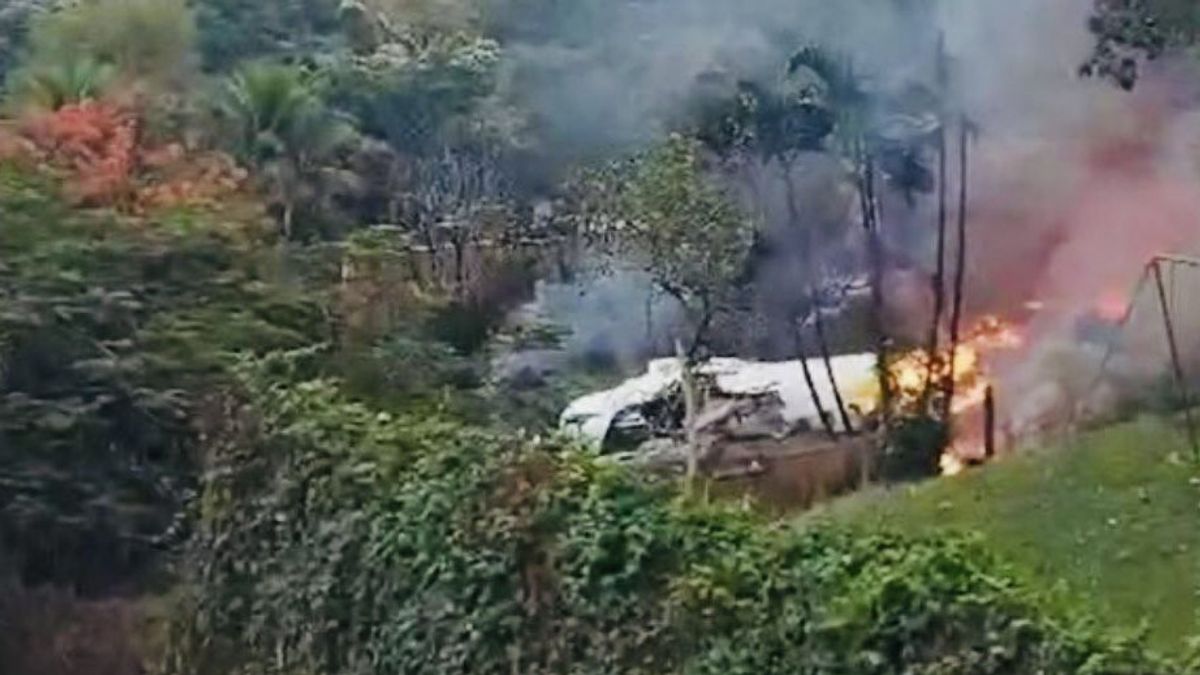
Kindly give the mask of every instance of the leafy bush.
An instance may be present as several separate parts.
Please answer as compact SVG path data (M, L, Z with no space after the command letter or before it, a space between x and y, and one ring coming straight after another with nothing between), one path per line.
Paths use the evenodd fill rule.
M56 111L67 105L77 105L100 97L110 89L115 78L115 70L110 66L86 57L79 57L46 64L34 65L17 71L9 84L16 108Z
M246 254L232 241L206 230L182 234L138 227L104 215L86 216L66 210L50 187L4 166L0 171L0 426L0 543L27 580L69 583L97 593L140 569L180 531L182 507L195 484L195 415L204 392L220 379L224 351L297 347L322 338L323 314L309 303L257 282Z
M403 153L422 154L478 133L469 127L487 122L480 113L485 99L495 91L500 58L499 45L486 39L455 35L434 40L417 52L397 43L385 43L369 54L347 56L330 67L330 87L326 98L359 119L364 132L386 140L395 149Z
M88 61L112 66L127 80L166 84L181 75L190 64L195 35L193 18L186 0L90 0L86 2L67 3L54 11L38 15L31 26L26 66L33 70L56 65Z
M552 443L496 435L435 418L390 415L345 398L335 380L308 379L315 355L312 351L245 362L242 385L225 400L210 442L211 457L191 567L194 596L176 631L171 672L472 673L909 673L1182 672L1147 655L1136 642L1109 641L1048 619L993 559L968 540L917 540L828 528L796 530L732 508L691 503L673 490Z
M197 40L203 67L209 72L222 72L230 70L240 62L260 58L277 58L315 53L325 46L336 44L340 27L338 19L339 0L204 0L194 3L198 36Z
M891 481L918 480L938 475L940 471L940 460L951 439L949 425L929 414L907 414L895 420L889 434L888 450L884 458L883 473Z

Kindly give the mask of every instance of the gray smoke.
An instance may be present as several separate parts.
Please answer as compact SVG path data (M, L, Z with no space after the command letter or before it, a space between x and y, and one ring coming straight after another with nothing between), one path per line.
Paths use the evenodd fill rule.
M1198 239L1200 138L1194 68L1167 61L1150 70L1133 94L1076 75L1093 44L1086 27L1092 0L858 0L576 0L587 12L585 23L550 27L541 37L511 44L514 81L531 100L555 143L551 153L565 161L634 148L657 138L678 116L698 75L717 70L770 84L780 78L786 58L799 46L815 43L851 54L861 72L883 88L933 79L937 39L943 34L952 66L952 109L964 113L979 130L972 143L968 294L971 314L995 312L1029 322L1034 347L1005 364L1005 378L1020 387L1045 376L1040 355L1074 342L1078 317L1120 305L1149 257L1160 252L1194 252ZM889 241L913 268L893 286L906 289L896 302L916 326L928 313L919 278L932 266L934 212L932 195L919 196L912 205L891 193L884 195L884 225ZM795 178L805 226L838 223L819 264L840 272L842 252L862 245L854 239L855 207L830 205L828 183L814 172ZM761 270L766 287L793 289L809 276L794 271L804 256L784 257L779 271ZM779 221L779 177L764 171L758 207L768 227ZM640 334L642 297L629 298L629 330L615 332L625 337Z
M902 78L925 70L937 40L929 9L934 5L926 0L859 0L851 3L819 0L576 0L574 10L564 10L559 26L550 26L542 39L509 45L518 88L533 100L540 122L548 127L556 155L589 155L603 151L633 147L659 137L702 73L720 71L769 83L782 76L787 58L804 44L816 44L853 54L865 70L883 78Z

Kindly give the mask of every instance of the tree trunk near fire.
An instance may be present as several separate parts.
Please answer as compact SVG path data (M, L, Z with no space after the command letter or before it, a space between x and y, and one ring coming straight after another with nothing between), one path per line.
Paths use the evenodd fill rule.
M832 420L825 408L821 397L815 385L815 381L808 360L807 348L803 333L803 322L797 321L793 325L796 349L805 381L815 408L825 430L832 439L836 439L836 432L832 424Z
M931 280L934 306L926 349L931 365L927 370L920 403L920 409L922 413L926 412L933 389L936 384L934 376L939 355L941 326L945 311L946 291L945 286L948 210L947 190L948 158L947 136L944 115L941 117L938 141L938 199L936 260L935 271ZM943 67L944 55L939 52L939 72ZM941 42L938 50L942 49Z
M880 412L884 427L890 426L893 401L889 359L889 339L884 322L885 303L883 294L884 260L883 245L879 230L878 213L875 185L874 164L865 146L865 139L859 138L856 142L855 154L858 173L860 205L862 222L867 239L871 289L871 329L876 339L876 365L880 394Z
M959 158L960 166L957 234L958 238L952 314L950 328L950 352L945 384L944 419L949 420L956 391L956 357L960 342L960 331L963 312L968 243L967 238L967 209L968 193L970 124L968 120L964 114L960 119Z
M813 272L816 268L814 249L815 245L811 232L801 225L792 176L792 157L786 156L780 158L783 168L790 226L801 231L803 237L804 259L808 269L803 271L811 284L819 275ZM853 428L832 366L830 349L827 341L816 293L811 287L809 293L812 314L814 318L819 352L829 379L837 407L846 432L853 433ZM827 429L831 436L836 434L831 421L823 409L819 397L814 388L807 361L804 357L803 342L803 325L797 327L799 345L805 375L819 413Z
M985 417L984 426L984 438L985 458L988 462L996 456L996 408L994 386L988 385L985 391L984 413Z
M820 307L816 302L814 293L812 313L814 318L814 325L819 348L832 389L839 416L842 422L844 431L848 434L855 434L855 429L836 378L827 341Z

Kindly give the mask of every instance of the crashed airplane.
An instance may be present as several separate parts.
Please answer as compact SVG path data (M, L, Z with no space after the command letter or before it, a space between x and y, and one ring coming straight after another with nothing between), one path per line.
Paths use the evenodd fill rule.
M806 381L801 361L757 362L718 357L693 368L700 400L693 425L704 457L710 465L721 463L729 448L745 450L752 443L767 441L777 446L784 440L802 437L817 438L826 446L829 440L821 433L826 427ZM684 428L686 415L683 402L684 370L681 360L672 358L651 361L645 374L628 380L612 389L587 395L573 402L561 415L560 428L599 451L618 460L657 465L678 465L686 459ZM877 406L878 388L873 353L834 357L829 364L854 422L856 417L860 428ZM834 411L834 388L823 360L815 359L808 361L814 389L828 416ZM835 413L828 421L838 432L847 431Z

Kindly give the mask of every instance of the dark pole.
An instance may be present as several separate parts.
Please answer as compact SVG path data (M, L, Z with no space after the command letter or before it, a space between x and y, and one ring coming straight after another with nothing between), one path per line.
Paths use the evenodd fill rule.
M985 397L985 406L984 410L985 416L985 459L990 460L996 455L996 430L995 426L996 414L994 387L990 385L986 388Z
M1170 349L1173 368L1176 381L1182 400L1188 437L1195 459L1200 462L1200 441L1197 437L1197 431L1194 423L1191 403L1190 388L1187 383L1178 345L1172 316L1162 272L1162 260L1157 259L1151 263L1159 297L1164 321L1164 325Z
M850 417L833 368L820 307L817 303L815 292L812 292L814 325L820 351L831 386L837 409L845 431L848 434L852 435L856 432Z
M794 325L794 337L803 375L813 403L825 429L831 439L836 440L837 435L832 423L832 419L826 410L816 387L812 372L807 359L807 349L803 333L803 323L797 320Z
M946 299L946 260L948 213L948 197L947 193L948 161L947 115L943 104L939 111L939 127L937 141L938 165L938 199L936 261L935 271L931 280L934 303L934 308L927 345L927 351L932 365L936 365L939 359L939 340ZM940 35L938 43L937 70L940 97L946 95L948 78L946 60L944 35ZM921 413L925 414L932 392L936 367L929 367L927 371L921 397Z
M944 420L949 420L956 391L956 357L960 342L960 329L964 306L964 293L967 259L968 180L969 176L968 168L970 132L969 122L965 114L960 119L959 175L958 218L957 229L958 241L954 287L954 293L950 327L950 348L948 369L948 375L945 380L945 396L943 414Z

